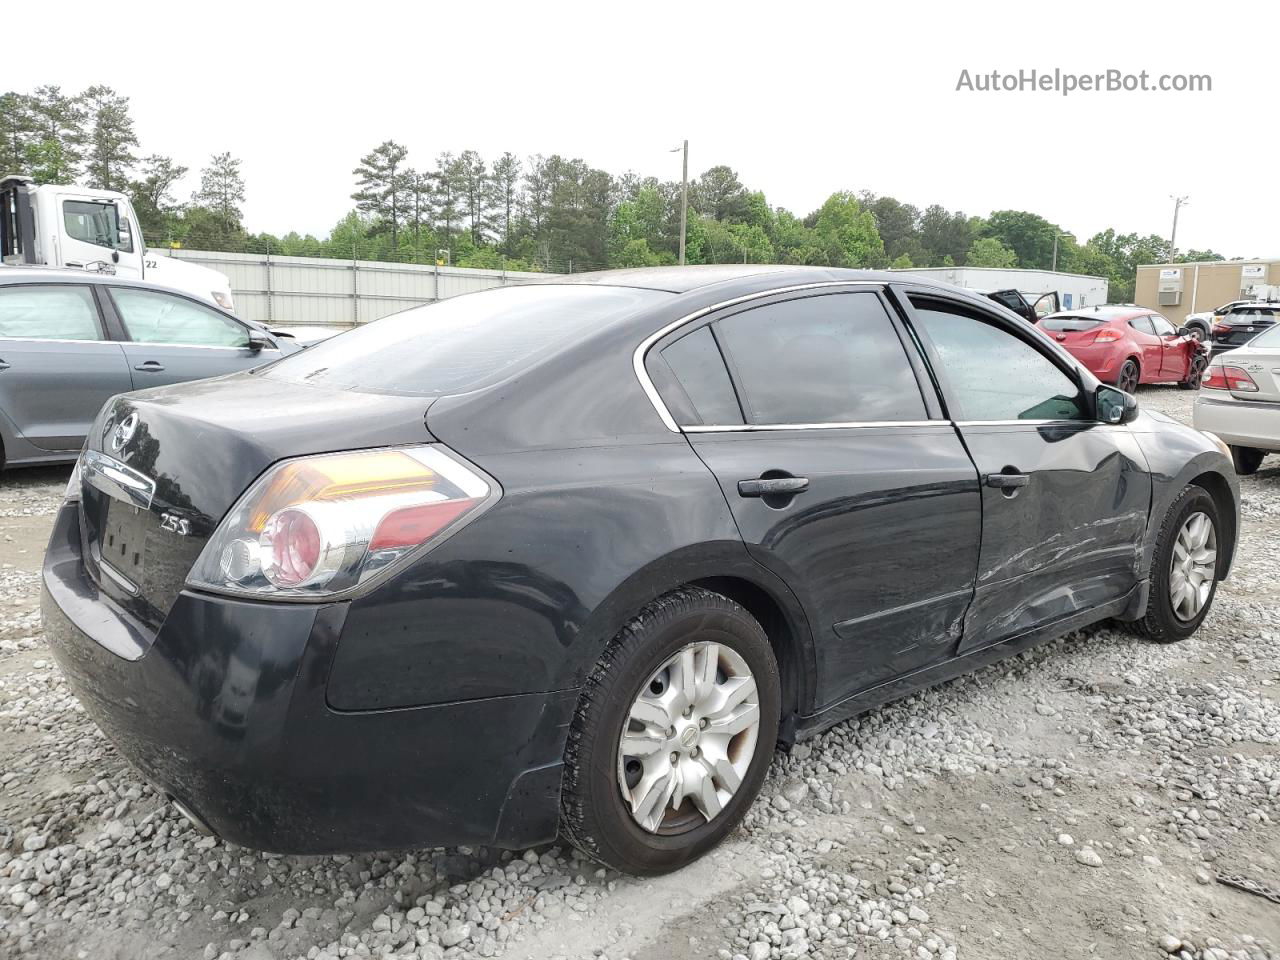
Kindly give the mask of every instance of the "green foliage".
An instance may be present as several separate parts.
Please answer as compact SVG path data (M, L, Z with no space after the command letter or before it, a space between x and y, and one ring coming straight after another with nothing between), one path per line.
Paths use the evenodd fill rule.
M227 152L211 156L210 164L201 170L201 185L193 195L193 202L206 206L221 222L222 231L229 235L241 231L241 211L239 205L245 198L245 185L240 172L240 161Z
M885 250L872 213L864 208L858 199L849 191L833 193L818 211L813 233L827 265L838 267L859 267L875 265L883 261Z
M966 266L1008 268L1015 267L1018 262L1016 254L994 237L983 237L975 240L970 247L966 259Z
M138 144L128 106L129 98L118 95L110 86L96 85L87 89L81 97L84 113L88 126L84 133L86 145L86 178L89 186L107 190L122 191L126 189L128 172L135 162L133 150Z
M908 254L904 253L894 259L889 265L891 269L908 269L914 266L911 258Z

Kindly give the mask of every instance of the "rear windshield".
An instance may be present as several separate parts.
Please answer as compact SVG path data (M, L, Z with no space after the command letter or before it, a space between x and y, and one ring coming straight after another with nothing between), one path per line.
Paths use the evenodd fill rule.
M636 288L569 284L508 287L462 296L395 314L329 339L271 365L262 375L278 379L372 392L427 396L461 392L503 379L559 347L612 320L670 296L664 292Z
M1053 332L1077 332L1091 329L1102 324L1107 321L1102 319L1070 316L1050 316L1041 321L1042 328Z
M1226 315L1225 321L1233 323L1248 323L1256 321L1274 321L1274 311L1270 309L1246 308L1233 310Z
M1254 337L1247 345L1252 348L1262 347L1263 348L1275 348L1280 347L1280 325L1273 325L1263 332Z

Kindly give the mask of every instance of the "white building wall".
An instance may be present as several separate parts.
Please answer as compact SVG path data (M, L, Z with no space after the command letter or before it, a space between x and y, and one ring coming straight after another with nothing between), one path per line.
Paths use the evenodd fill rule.
M555 276L550 274L366 261L187 250L149 250L218 270L230 278L236 313L243 318L278 325L335 326L344 327L367 322L410 307L475 291Z
M961 287L985 292L1011 288L1019 290L1033 304L1042 295L1051 291L1058 292L1063 309L1078 309L1107 303L1109 282L1106 278L1041 270L964 267L939 267L935 268L913 268L896 271L951 283Z

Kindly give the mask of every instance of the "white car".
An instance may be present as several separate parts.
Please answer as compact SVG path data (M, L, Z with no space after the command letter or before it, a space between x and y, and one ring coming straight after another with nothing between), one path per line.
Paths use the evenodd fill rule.
M1217 435L1229 445L1237 474L1246 475L1256 472L1267 453L1280 453L1280 323L1256 336L1248 343L1227 353L1215 353L1204 373L1199 394L1194 404L1193 421L1196 428Z

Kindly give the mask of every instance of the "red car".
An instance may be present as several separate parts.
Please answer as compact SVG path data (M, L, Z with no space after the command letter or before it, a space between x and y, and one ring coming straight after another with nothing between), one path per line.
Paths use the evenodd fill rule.
M1101 380L1132 393L1139 384L1175 382L1183 389L1197 389L1208 360L1208 350L1184 328L1177 328L1163 316L1143 308L1131 306L1100 306L1087 311L1060 312L1041 319L1037 325L1048 336L1058 342Z

